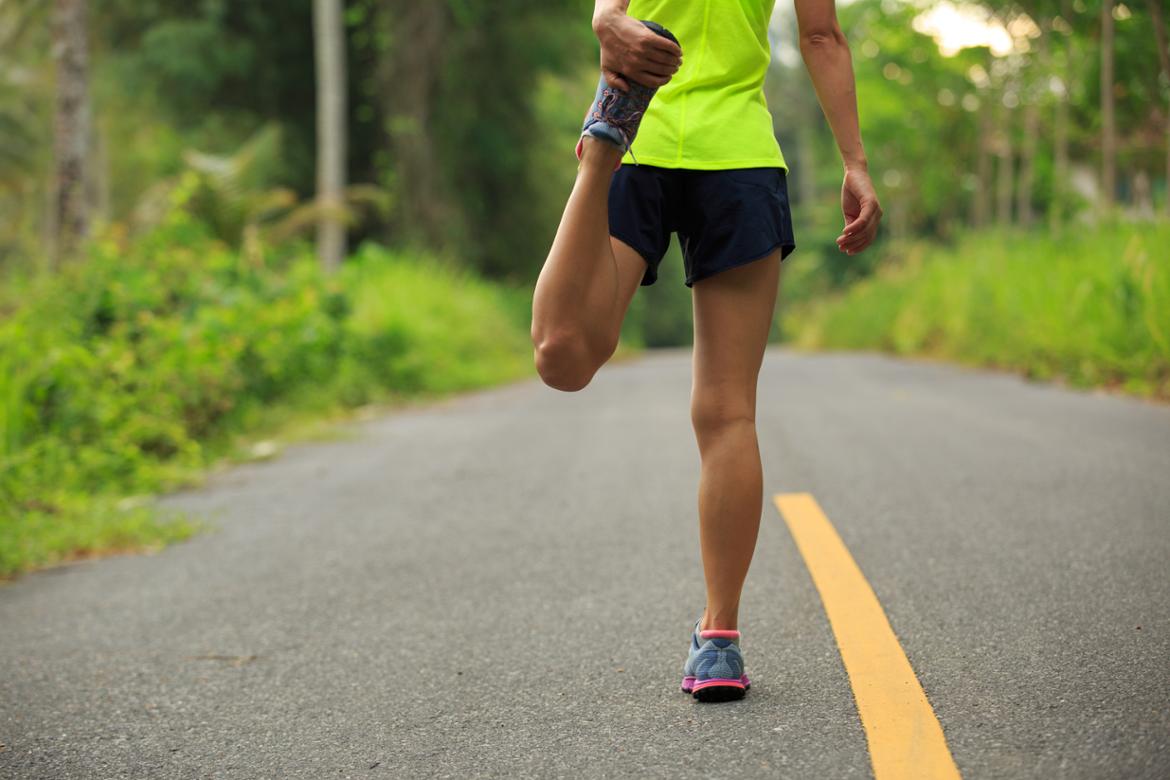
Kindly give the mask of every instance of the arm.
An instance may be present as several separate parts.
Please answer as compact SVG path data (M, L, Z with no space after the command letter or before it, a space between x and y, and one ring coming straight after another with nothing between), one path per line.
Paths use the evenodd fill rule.
M800 49L820 104L836 140L844 164L845 176L842 191L842 208L846 224L837 241L839 248L849 254L859 252L871 243L876 235L882 211L868 173L868 162L863 148L859 126L855 82L849 46L836 18L834 0L794 0L799 30Z
M629 89L627 78L645 86L660 87L668 82L681 64L681 49L671 41L656 34L625 13L630 0L595 0L593 28L601 44L601 69L607 83L624 91Z

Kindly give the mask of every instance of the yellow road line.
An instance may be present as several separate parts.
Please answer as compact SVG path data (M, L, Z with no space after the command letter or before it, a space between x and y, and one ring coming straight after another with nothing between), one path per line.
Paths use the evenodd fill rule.
M857 707L867 738L875 780L903 780L911 778L956 779L960 777L936 716L874 592L827 517L810 493L777 494L773 499L796 542L820 594L852 686Z

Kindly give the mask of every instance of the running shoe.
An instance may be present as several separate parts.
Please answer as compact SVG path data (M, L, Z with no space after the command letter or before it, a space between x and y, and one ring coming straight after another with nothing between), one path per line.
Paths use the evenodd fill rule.
M741 637L739 630L700 630L701 620L696 622L692 635L681 688L682 692L691 694L701 702L718 702L742 699L750 687L750 682L744 671L744 662L739 644Z
M629 151L646 109L658 88L645 86L627 78L630 88L627 93L609 86L603 74L600 79L595 98L585 118L581 136L576 148L577 158L581 159L584 138L588 136L614 144L624 153ZM678 44L674 35L657 23L643 20L643 24L656 33Z

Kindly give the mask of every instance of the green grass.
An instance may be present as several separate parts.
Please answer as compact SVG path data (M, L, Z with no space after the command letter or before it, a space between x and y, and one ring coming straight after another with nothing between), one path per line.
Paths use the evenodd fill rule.
M785 330L797 345L810 348L875 349L906 355L923 355L1020 371L1033 378L1062 380L1079 387L1112 386L1140 396L1170 398L1170 222L1137 225L1113 224L1100 227L1069 226L1061 237L1011 232L968 233L947 249L925 242L907 244L874 276L830 297L794 303L785 313Z
M178 214L160 229L129 244L112 236L96 241L88 257L55 276L21 283L19 295L5 294L0 318L0 577L78 557L160 545L189 536L200 528L196 520L163 517L140 498L198 482L210 464L247 453L249 439L298 428L356 407L445 394L515 379L532 372L527 293L495 285L426 256L363 246L336 277L325 277L307 251L238 253L211 239L199 224Z

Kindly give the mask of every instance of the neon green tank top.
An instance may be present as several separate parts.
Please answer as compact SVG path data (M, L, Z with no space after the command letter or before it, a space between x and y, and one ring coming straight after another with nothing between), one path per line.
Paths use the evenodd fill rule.
M634 18L655 21L670 30L679 40L683 53L683 65L670 82L654 95L629 154L622 159L625 164L636 162L660 167L711 170L756 167L788 168L774 134L762 87L771 56L767 32L775 0L631 0L627 14Z

